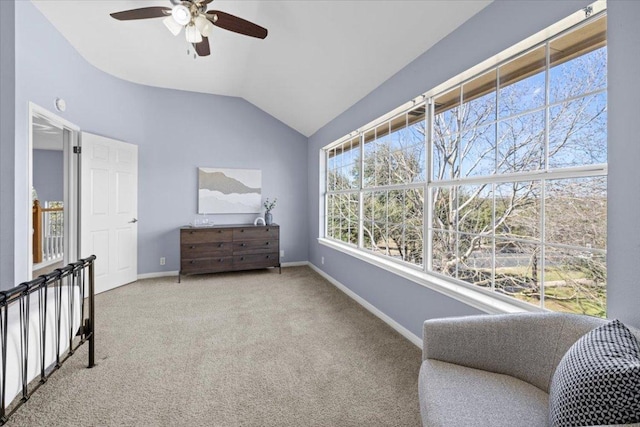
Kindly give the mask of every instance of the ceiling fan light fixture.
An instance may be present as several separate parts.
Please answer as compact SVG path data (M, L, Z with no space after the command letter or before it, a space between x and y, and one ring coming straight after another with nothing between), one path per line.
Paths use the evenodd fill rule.
M183 27L183 26L177 23L171 15L163 19L164 24L174 36L177 36L180 32Z
M188 7L183 4L179 4L172 8L171 14L174 20L179 24L183 26L188 25L191 20L191 13Z
M199 43L203 40L202 36L198 30L195 25L191 24L192 25L188 25L185 29L185 34L187 42L192 43Z
M212 29L212 26L210 22L203 14L199 14L195 19L194 22L195 26L202 36L209 37Z

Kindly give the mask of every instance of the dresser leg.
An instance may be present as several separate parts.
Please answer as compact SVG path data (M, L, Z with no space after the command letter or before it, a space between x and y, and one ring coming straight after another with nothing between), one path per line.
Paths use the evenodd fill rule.
M181 283L181 271L179 271L178 276L178 283Z

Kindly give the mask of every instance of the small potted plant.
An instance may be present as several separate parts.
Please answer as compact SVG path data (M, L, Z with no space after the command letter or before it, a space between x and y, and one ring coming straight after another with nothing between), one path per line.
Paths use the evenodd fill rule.
M264 217L266 226L267 225L271 225L273 222L273 218L271 212L276 206L277 200L277 198L274 198L271 202L268 197L263 204L263 205L265 209L265 213Z

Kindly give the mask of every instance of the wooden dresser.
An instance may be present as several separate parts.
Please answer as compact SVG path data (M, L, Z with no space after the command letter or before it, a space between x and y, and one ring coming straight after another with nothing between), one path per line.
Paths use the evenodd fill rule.
M242 225L222 225L210 227L180 227L180 266L179 277L184 274L195 274L246 270L276 267L281 269L279 253L279 225L264 226Z

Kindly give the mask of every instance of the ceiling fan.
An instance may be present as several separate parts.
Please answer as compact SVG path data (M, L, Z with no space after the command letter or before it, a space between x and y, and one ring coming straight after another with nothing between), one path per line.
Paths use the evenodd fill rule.
M176 37L184 27L186 40L194 46L196 53L200 56L207 56L211 53L208 38L214 25L221 28L241 34L262 39L266 38L268 31L261 26L222 11L212 10L207 11L207 5L214 0L170 0L174 7L147 7L112 13L109 15L118 20L133 20L153 18L164 18L163 23Z

